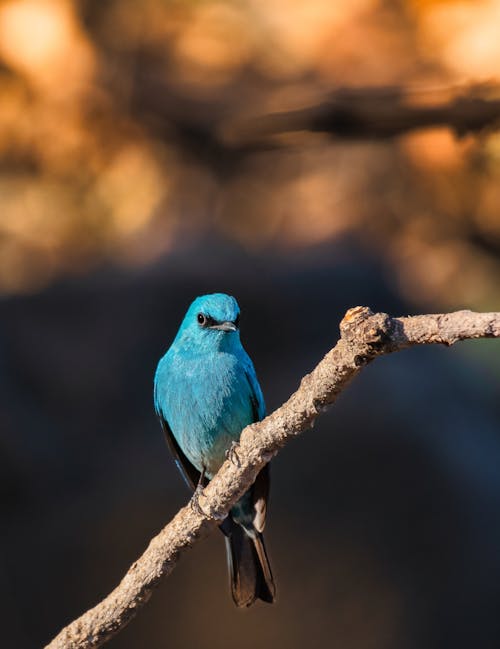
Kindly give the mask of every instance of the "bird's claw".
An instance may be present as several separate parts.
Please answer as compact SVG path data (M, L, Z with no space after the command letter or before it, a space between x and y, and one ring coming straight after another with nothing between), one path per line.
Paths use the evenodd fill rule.
M203 487L201 483L197 485L197 486L190 501L190 505L194 512L202 516L206 516L205 512L201 506L200 501L200 497L203 492Z
M195 490L189 502L191 509L197 514L205 518L213 518L214 520L222 522L227 518L227 513L220 515L212 512L210 513L203 509L200 503L200 496L205 497L203 493L203 487L200 485L198 485Z
M237 450L239 447L239 443L232 440L230 448L225 451L225 458L240 468L241 465Z

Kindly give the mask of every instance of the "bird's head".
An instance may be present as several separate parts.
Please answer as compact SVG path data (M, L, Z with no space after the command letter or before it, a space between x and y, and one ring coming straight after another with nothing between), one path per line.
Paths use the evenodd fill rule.
M199 342L208 346L212 344L219 347L223 344L229 344L239 342L239 326L240 310L237 302L234 297L220 293L199 296L191 304L185 316L178 333L177 339L195 341Z

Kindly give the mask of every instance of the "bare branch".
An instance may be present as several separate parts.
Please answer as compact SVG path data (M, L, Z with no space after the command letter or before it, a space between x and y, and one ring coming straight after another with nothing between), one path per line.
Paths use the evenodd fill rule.
M312 372L302 379L300 386L287 402L263 420L244 429L237 452L238 463L227 460L199 498L203 513L189 505L180 510L171 522L152 540L144 553L131 567L119 585L101 602L63 629L45 649L87 649L101 646L124 627L148 600L159 581L171 572L183 554L198 540L205 536L224 518L231 507L249 487L260 470L290 438L295 437L312 425L320 412L333 403L350 380L367 364L378 356L395 352L415 345L440 343L450 345L460 340L493 337L500 338L500 313L477 313L466 311L444 314L394 318L382 313L373 314L367 307L356 307L348 311L340 325L341 339Z
M459 136L488 129L495 130L500 126L500 101L498 97L498 87L484 86L470 89L464 88L458 97L432 100L433 95L443 94L438 91L420 92L398 87L390 88L341 88L331 94L328 101L302 109L265 115L227 124L222 132L226 140L233 143L247 143L277 134L301 131L323 132L342 139L387 139L415 130L447 126ZM427 101L423 104L421 100L425 94Z

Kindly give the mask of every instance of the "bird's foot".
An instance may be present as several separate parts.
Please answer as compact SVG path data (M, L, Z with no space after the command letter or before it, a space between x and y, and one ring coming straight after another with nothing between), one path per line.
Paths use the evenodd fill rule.
M196 488L189 502L191 509L196 513L201 516L205 518L212 518L217 521L224 521L227 517L227 513L223 513L222 515L218 515L216 512L206 511L201 505L200 500L200 496L205 498L205 494L203 492L203 487L200 482Z
M200 480L191 498L190 503L191 508L198 514L202 516L206 516L206 513L201 506L200 501L200 497L203 493L203 486Z
M225 451L225 455L226 459L233 463L240 469L241 464L237 450L239 447L239 443L232 440L230 448Z

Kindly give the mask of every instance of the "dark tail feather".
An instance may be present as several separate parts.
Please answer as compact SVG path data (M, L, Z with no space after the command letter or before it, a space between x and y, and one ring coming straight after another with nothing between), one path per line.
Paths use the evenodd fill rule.
M239 525L233 524L230 536L226 536L226 545L230 575L233 600L238 607L248 607L257 599L270 603L274 602L276 589L265 547L262 534L256 533L256 539L249 537Z

